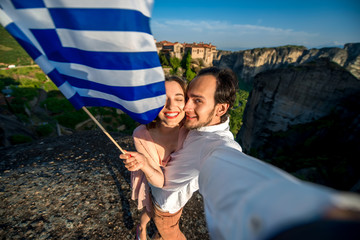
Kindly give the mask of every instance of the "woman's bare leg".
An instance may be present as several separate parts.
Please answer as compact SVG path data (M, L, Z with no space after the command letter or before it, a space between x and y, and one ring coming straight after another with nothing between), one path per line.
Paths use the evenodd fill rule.
M146 240L147 238L147 230L146 232L147 225L149 222L151 218L150 215L150 213L146 211L146 208L144 208L140 216L139 233L140 239L142 240Z

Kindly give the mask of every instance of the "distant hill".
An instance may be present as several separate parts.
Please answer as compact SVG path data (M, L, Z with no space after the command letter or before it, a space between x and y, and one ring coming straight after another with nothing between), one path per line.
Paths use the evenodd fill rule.
M12 64L17 65L32 65L33 61L23 48L19 45L15 39L6 31L4 27L0 26L0 68L3 67L7 67L7 66Z

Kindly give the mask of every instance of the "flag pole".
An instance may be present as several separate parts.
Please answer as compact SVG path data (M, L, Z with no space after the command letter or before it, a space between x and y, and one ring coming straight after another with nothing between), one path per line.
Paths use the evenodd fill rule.
M112 137L104 128L97 120L88 110L84 105L82 108L89 116L97 125L105 134L116 146L124 155L126 153Z

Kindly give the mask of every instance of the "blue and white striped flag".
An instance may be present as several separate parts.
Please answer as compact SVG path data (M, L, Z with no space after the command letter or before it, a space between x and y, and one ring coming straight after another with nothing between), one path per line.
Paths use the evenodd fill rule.
M165 102L164 74L157 53L154 39L150 30L150 22L153 0L108 0L104 1L94 0L0 0L0 22L7 30L20 44L58 87L67 99L78 109L84 106L105 106L119 108L128 114L135 120L141 123L147 123L155 119Z

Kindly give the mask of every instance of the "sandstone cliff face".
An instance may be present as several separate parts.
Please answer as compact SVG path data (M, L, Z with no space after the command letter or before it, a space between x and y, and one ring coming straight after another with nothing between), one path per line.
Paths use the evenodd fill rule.
M289 65L297 65L313 61L317 59L326 57L338 64L346 69L359 79L360 79L360 43L353 43L351 44L346 44L343 49L339 48L306 49L305 47L290 47L267 48L247 50L222 55L219 61L214 61L214 66L231 68L237 75L240 78L246 83L251 85L255 76L261 72L285 67Z
M345 155L353 160L360 152L359 148L360 142L360 81L347 71L338 65L325 59L319 59L318 61L304 64L289 68L269 71L259 74L255 77L253 87L246 106L243 119L243 125L237 138L246 153L255 152L260 159L275 159L285 152L290 156L287 161L294 159L298 156L304 157L303 153L307 150L310 157L319 157L334 151L337 158L334 162L343 160ZM356 161L356 166L346 163L347 167L354 169L359 168L360 162ZM316 147L312 147L311 143L316 143ZM293 167L293 171L299 170Z

